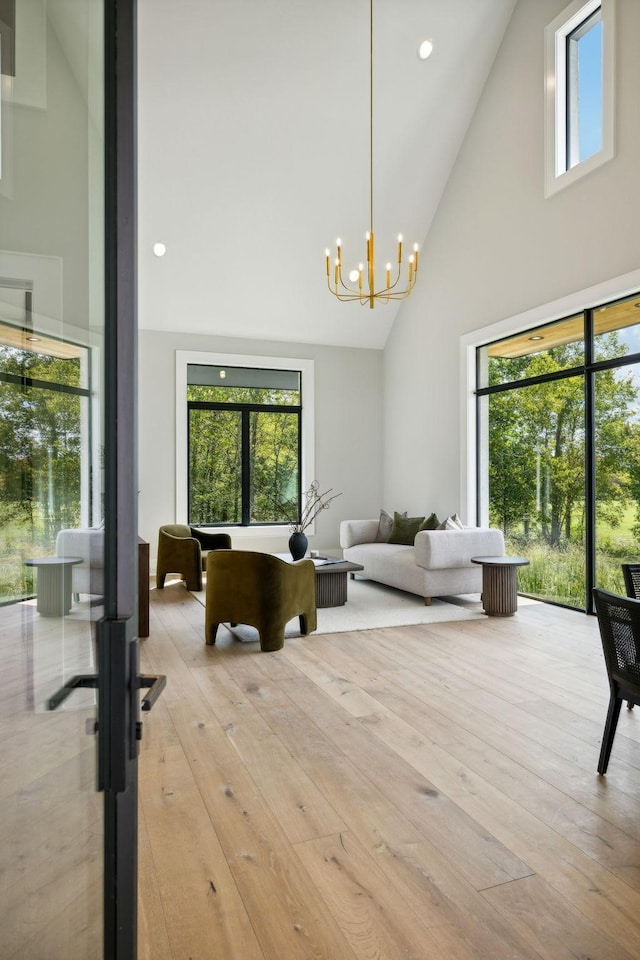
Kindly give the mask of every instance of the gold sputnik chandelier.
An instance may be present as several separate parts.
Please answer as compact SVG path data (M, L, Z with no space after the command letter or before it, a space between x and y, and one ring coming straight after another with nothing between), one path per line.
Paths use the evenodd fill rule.
M343 280L343 259L342 242L338 238L336 242L336 255L332 270L330 249L325 250L327 280L328 290L341 301L359 301L361 305L368 304L373 309L376 301L388 302L392 300L403 300L409 296L416 283L418 266L418 244L413 244L413 252L408 258L404 285L401 277L403 270L403 241L402 234L398 235L397 248L397 263L387 262L385 270L385 285L376 291L375 282L375 255L373 217L373 0L370 0L370 228L366 235L366 263L359 263L358 268L350 271L348 277L348 283Z

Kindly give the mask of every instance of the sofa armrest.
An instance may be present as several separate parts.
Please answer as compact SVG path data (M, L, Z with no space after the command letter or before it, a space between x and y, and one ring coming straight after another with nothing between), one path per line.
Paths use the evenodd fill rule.
M376 542L379 520L375 519L367 519L365 520L351 520L341 521L340 528L340 547L347 548L362 543Z
M471 556L504 556L504 538L501 530L494 528L467 528L463 530L450 530L420 531L416 536L414 545L417 565L427 569L441 569L465 567L471 567Z

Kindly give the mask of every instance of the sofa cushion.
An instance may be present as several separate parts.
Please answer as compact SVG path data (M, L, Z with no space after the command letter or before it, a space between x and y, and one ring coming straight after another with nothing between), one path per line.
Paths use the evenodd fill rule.
M408 517L395 512L394 515L393 525L388 542L391 544L399 544L412 546L416 535L421 525L424 521L425 517Z

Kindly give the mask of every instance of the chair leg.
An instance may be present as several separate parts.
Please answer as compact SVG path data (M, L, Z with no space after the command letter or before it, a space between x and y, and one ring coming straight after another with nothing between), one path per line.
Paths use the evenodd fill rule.
M156 585L157 589L163 589L165 583L166 573L156 573Z
M598 766L598 773L603 776L606 773L620 712L622 700L612 691L610 700L602 743Z
M218 623L215 623L205 626L205 639L207 645L213 645L215 644L217 632L219 624Z
M285 624L283 623L280 627L267 630L259 629L260 643L261 651L266 652L275 652L281 650L284 645Z
M633 699L629 699L627 703L627 707L628 711L633 709L635 705L635 701Z

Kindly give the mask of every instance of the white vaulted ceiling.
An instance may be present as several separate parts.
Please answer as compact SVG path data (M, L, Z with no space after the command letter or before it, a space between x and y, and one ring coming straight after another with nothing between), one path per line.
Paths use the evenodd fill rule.
M142 328L327 344L383 347L398 305L339 304L327 291L324 251L342 237L347 267L364 258L364 235L369 226L369 2L360 0L139 0L139 321ZM512 12L516 0L374 0L374 214L378 273L394 255L397 232L403 232L406 244L423 243ZM418 43L426 37L434 41L433 55L424 63L417 58ZM167 245L164 258L152 255L155 241ZM420 280L430 267L423 257Z

